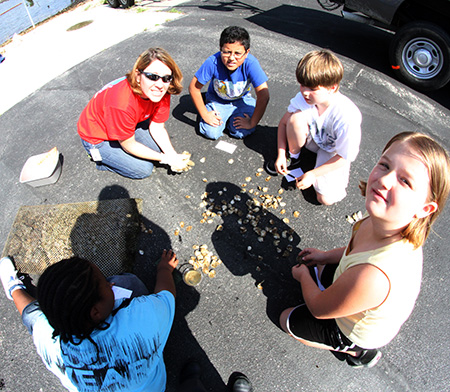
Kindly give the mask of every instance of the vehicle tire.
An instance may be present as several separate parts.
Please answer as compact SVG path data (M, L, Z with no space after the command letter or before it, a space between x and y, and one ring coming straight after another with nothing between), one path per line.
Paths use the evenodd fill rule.
M427 91L436 90L446 85L450 79L450 36L447 32L437 25L426 22L414 22L405 25L397 31L391 43L389 52L391 65L397 77L405 83L420 91Z
M120 5L119 0L107 0L108 4L113 8L118 8Z
M118 0L120 4L124 8L130 8L130 7L134 6L135 2L135 0Z

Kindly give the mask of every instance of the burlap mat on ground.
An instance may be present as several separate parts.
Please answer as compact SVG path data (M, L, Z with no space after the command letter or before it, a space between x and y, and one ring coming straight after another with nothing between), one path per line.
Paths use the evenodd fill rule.
M32 274L40 274L50 265L62 259L71 257L75 255L94 262L107 277L122 272L130 271L134 262L135 251L140 228L140 217L142 210L142 199L116 199L55 205L24 206L19 209L1 256L13 256L17 266L22 272Z

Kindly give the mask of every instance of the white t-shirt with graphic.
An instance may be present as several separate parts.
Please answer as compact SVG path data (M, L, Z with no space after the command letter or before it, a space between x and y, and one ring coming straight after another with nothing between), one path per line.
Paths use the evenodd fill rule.
M319 116L317 108L313 105L307 104L302 94L298 93L290 102L288 112L293 113L297 111L302 111L305 115L308 125L310 135L319 148L333 155L337 154L350 162L354 161L358 155L361 138L361 125L362 117L358 108L350 99L339 92L336 92L329 107Z

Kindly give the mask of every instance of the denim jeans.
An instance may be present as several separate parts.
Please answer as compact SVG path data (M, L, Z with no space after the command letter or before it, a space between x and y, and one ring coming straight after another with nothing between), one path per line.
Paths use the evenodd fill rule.
M206 107L208 111L214 110L220 113L220 116L222 120L222 124L217 127L214 127L201 120L199 126L200 133L210 139L216 140L223 135L226 126L229 130L230 136L241 139L249 135L255 131L255 128L249 129L237 129L233 126L233 122L236 117L244 117L244 114L248 114L251 118L255 109L256 101L249 93L242 98L234 101L231 101L225 104L212 101L211 97L207 92L206 97Z
M95 145L87 142L82 139L82 144L91 157L90 149L94 148L98 150L101 156L102 160L96 163L99 170L105 170L114 172L126 177L134 179L140 179L145 178L151 175L154 166L151 161L139 158L125 152L118 141L104 141ZM148 129L149 121L138 123L135 133L136 141L158 152L162 152L150 134Z
M131 290L133 292L130 298L132 298L144 295L148 295L150 294L147 288L143 282L135 275L130 273L123 273L121 274L112 276L107 278L107 281L115 284L116 286Z

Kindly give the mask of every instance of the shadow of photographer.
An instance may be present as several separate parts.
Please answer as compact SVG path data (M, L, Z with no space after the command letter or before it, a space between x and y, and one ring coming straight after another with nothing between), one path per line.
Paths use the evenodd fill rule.
M104 187L98 196L98 201L119 201L127 200L126 208L106 208L101 207L94 213L81 215L73 228L71 238L73 254L87 259L97 264L106 275L110 270L115 273L132 272L142 280L151 293L156 283L156 268L163 250L172 248L171 240L165 231L159 226L142 215L137 201L129 198L129 193L124 187L117 185ZM176 392L178 388L180 371L187 360L193 357L201 364L203 372L208 378L206 385L218 391L225 386L220 376L195 338L186 321L186 316L198 306L200 294L195 289L184 284L177 269L174 273L177 291L175 316L170 335L164 350L164 355L167 374L166 392ZM117 240L117 236L111 236L111 230L119 230L119 236L123 237L117 245L112 246L111 241ZM108 258L112 259L113 267L107 265ZM85 241L90 235L91 241L89 247ZM121 253L117 255L117 247L126 249L121 249ZM92 235L93 230L97 235ZM125 217L119 216L125 213ZM123 218L127 218L124 224Z
M299 251L298 246L301 239L287 223L270 211L269 200L276 203L277 197L260 191L242 193L240 187L228 182L208 183L206 190L208 194L209 206L213 211L221 211L223 230L216 230L212 235L212 240L217 254L231 273L236 276L242 276L250 274L255 284L267 298L266 313L270 320L279 327L278 319L281 312L287 306L297 303L300 295L299 285L291 278L291 267L296 264L296 257Z
M253 14L257 14L263 12L263 10L258 8L255 6L241 1L235 0L229 1L219 1L218 3L209 5L203 5L199 6L200 9L204 9L210 11L228 12L239 11L249 11Z
M276 148L277 144L277 127L260 126L258 125L255 133L245 138L244 143L246 147L260 154L265 162L275 161L277 157L277 152ZM314 169L316 161L317 154L304 147L301 150L299 165L304 172ZM312 186L302 191L301 192L305 200L311 204L320 205L317 199L316 192ZM295 181L288 182L284 177L278 176L281 182L280 185L284 190L296 190L296 185Z

